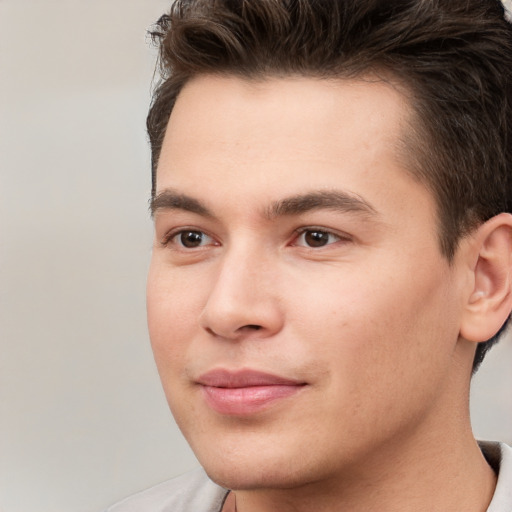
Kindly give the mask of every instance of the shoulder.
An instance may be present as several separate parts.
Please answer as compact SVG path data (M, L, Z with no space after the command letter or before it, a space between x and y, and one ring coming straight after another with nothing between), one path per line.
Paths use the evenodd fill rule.
M109 508L106 512L220 512L228 491L212 482L207 476L203 469L197 469L192 471L127 498Z
M491 465L498 475L498 479L497 484L493 498L487 512L512 512L512 448L502 443L480 442L480 447L489 464Z

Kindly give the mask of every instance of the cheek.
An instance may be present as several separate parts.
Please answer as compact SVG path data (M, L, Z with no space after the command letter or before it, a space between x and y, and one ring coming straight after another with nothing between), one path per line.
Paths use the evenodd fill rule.
M398 393L404 391L404 382L417 383L420 375L425 383L424 375L442 372L450 362L452 350L458 335L458 313L448 277L434 268L412 266L408 269L404 264L397 273L397 265L386 265L383 259L373 273L370 265L360 272L339 273L337 280L317 280L315 288L310 288L301 294L296 290L290 296L294 297L294 322L297 336L302 339L306 333L313 357L322 361L331 369L331 378L337 381L336 387L350 388L355 394L379 384L379 389L395 386Z
M177 276L157 263L152 263L149 271L147 285L147 312L148 326L151 343L157 365L161 374L180 365L187 346L187 341L191 339L193 329L197 326L200 309L200 286L185 286Z

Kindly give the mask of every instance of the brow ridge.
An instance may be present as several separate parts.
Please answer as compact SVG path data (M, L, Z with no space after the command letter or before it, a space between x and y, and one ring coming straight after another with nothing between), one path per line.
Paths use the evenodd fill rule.
M150 211L152 218L159 210L172 209L177 209L186 211L200 215L209 217L213 216L209 210L201 201L182 193L177 192L171 189L166 189L153 197L150 201Z
M299 194L281 199L272 203L264 212L264 217L270 220L283 216L301 215L310 211L322 209L328 209L345 213L354 213L366 215L373 215L377 213L374 207L361 197L356 194L343 191L332 190L330 191L314 191L303 194ZM150 212L153 217L159 210L172 209L178 209L209 217L213 217L212 213L201 201L182 193L169 189L165 189L150 200Z
M266 217L272 219L276 217L298 215L306 213L310 211L322 209L328 209L338 211L345 213L355 213L374 216L377 212L373 206L361 197L356 194L343 191L332 190L330 191L315 191L304 194L300 194L279 200L273 203L266 211Z

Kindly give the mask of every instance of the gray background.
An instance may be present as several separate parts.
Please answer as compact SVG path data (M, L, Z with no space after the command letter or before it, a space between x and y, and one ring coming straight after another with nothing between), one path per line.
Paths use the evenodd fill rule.
M169 415L153 363L146 332L144 295L145 275L150 253L151 229L146 203L150 192L149 155L144 128L155 54L145 41L145 30L168 7L168 0L47 0L0 0L0 505L1 512L96 512L123 496L189 469L196 463ZM475 381L472 403L476 436L512 442L512 342L508 338L492 354Z

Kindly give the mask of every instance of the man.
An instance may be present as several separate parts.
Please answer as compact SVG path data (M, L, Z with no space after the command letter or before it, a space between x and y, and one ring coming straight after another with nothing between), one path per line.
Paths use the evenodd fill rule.
M154 354L171 410L204 469L161 485L114 506L111 512L142 511L246 512L295 511L397 511L510 512L512 508L512 450L504 445L475 442L470 426L468 396L471 376L508 320L511 309L512 218L510 214L512 142L512 31L497 0L193 0L174 3L170 15L162 18L154 35L159 42L163 76L148 118L154 182L151 206L155 224L155 241L148 283L148 320Z

